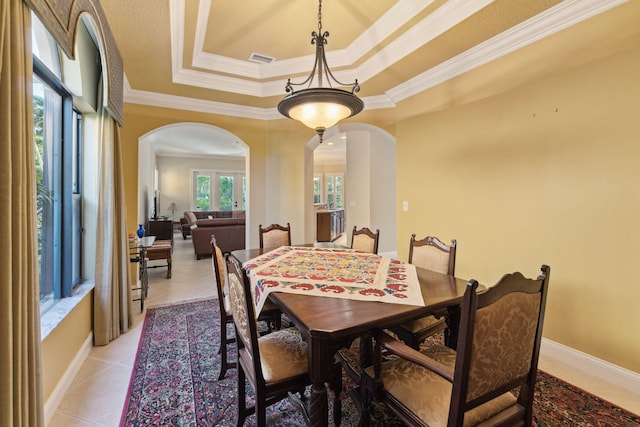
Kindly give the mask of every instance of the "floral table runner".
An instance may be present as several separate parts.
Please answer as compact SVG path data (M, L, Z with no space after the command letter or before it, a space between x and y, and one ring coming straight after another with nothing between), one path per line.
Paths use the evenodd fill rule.
M414 265L373 254L359 252L349 249L284 246L245 262L243 266L250 279L256 308L256 315L260 312L270 292L285 292L329 297L425 306Z

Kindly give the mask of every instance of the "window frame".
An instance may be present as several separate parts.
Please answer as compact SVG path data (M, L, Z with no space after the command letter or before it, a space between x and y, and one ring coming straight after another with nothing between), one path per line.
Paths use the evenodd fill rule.
M59 78L34 54L33 59L33 70L34 76L61 96L60 129L59 134L53 136L59 140L54 140L53 171L54 186L60 189L60 195L54 197L53 248L52 261L53 302L42 309L41 314L62 298L72 297L73 288L82 282L82 133L82 114L74 108L72 95ZM80 198L77 212L79 228L75 233L73 227L74 219L73 202L74 196ZM74 264L74 244L79 245L75 250L78 258ZM74 236L71 240L65 236Z

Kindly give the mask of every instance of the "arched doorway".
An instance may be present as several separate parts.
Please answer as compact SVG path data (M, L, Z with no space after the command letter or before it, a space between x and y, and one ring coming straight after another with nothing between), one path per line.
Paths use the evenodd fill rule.
M138 218L141 222L156 214L160 216L171 216L175 219L179 218L184 211L197 209L194 180L194 175L198 173L216 178L216 174L240 176L238 185L242 186L242 177L247 169L248 146L237 136L221 128L207 124L188 122L183 122L160 127L149 132L139 138L138 152L139 156L138 173ZM215 186L211 193L211 206L220 206L219 199L213 200L215 193ZM242 187L237 196L242 201Z
M308 174L310 181L309 187L316 203L317 199L316 193L318 179L323 187L319 203L330 202L336 207L342 207L345 212L345 234L349 234L354 225L381 229L380 252L392 256L396 255L396 183L395 138L383 129L363 123L348 123L335 126L325 132L323 146L319 148L319 139L315 137L307 143L307 147L314 151L313 173ZM342 203L336 203L337 199L327 197L326 184L335 185L334 177L342 177L344 184L344 191ZM311 228L315 223L315 212L311 211L307 223ZM321 165L315 161L317 150L321 150L324 161Z

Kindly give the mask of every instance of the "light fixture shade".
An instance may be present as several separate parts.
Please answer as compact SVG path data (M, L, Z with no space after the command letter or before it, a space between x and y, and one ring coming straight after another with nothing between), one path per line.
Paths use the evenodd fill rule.
M278 105L278 109L280 113L295 120L300 121L308 127L315 130L326 129L334 125L339 121L352 116L362 111L364 104L362 100L349 92L340 89L330 88L313 88L311 89L304 89L293 93L284 98Z

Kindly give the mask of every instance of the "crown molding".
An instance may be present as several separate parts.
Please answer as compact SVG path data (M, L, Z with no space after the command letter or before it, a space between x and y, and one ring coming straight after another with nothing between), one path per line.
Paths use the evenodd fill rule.
M397 103L506 55L624 3L629 0L566 0L552 8L456 56L389 90L383 95L362 98L365 103L365 110L374 109L394 108ZM335 73L339 80L350 81L358 75L361 82L383 70L389 65L410 53L406 48L414 38L419 36L424 43L450 28L443 23L464 19L494 0L483 0L476 2L468 2L464 0L452 0L390 44L384 52L371 58L355 70L344 70ZM180 28L184 20L184 3L180 0L171 0L171 33L174 82L259 97L283 95L285 79L261 83L232 77L220 76L182 68L182 35ZM124 101L130 103L172 108L260 120L282 119L276 108L260 108L135 90L131 88L125 75ZM252 64L260 68L274 64ZM412 3L423 3L416 0Z
M208 18L210 14L211 0L200 0L196 28L192 66L201 68L214 72L237 75L253 79L260 79L280 77L290 74L300 74L309 72L309 64L313 63L314 54L293 58L281 59L269 64L256 64L249 61L239 60L208 53L203 50L205 34L208 26ZM328 63L335 67L346 67L351 66L362 57L376 47L379 43L408 22L413 17L431 4L435 0L400 0L370 27L354 40L347 48L326 52ZM172 0L177 15L184 17L184 3L177 0ZM178 27L184 41L184 25ZM184 18L179 21L184 24Z
M625 3L629 0L567 0L538 15L456 56L391 89L387 93L390 97L396 103L440 84L529 45L621 4Z
M281 94L281 89L275 92L271 82L260 83L242 78L220 76L210 72L215 72L253 79L282 78L283 83L277 83L280 88L286 83L286 76L307 73L315 58L313 54L300 57L277 60L269 64L259 64L203 52L204 36L207 25L211 0L200 0L196 30L192 66L209 71L187 70L182 66L183 62L185 3L179 0L171 0L170 8L172 29L171 34L173 82L177 83L237 93L266 97ZM359 67L334 72L338 81L351 81L357 77L361 84L369 79L475 13L496 0L478 0L471 2L464 0L450 0L432 14L426 17ZM380 42L396 31L410 19L433 2L433 0L401 0L345 49L326 51L327 62L336 68L351 66L370 51ZM264 87L248 89L249 84Z
M275 108L263 108L240 105L207 100L203 100L185 97L145 91L136 90L131 88L125 75L124 102L129 103L164 108L170 108L182 110L237 117L260 120L270 120L282 118Z
M278 112L276 107L264 108L240 105L207 100L202 100L191 98L145 91L136 90L131 88L125 75L124 102L129 103L164 108L172 108L182 110L238 117L259 120L275 120L285 118ZM365 110L392 108L396 106L388 96L384 95L361 98L365 104Z

